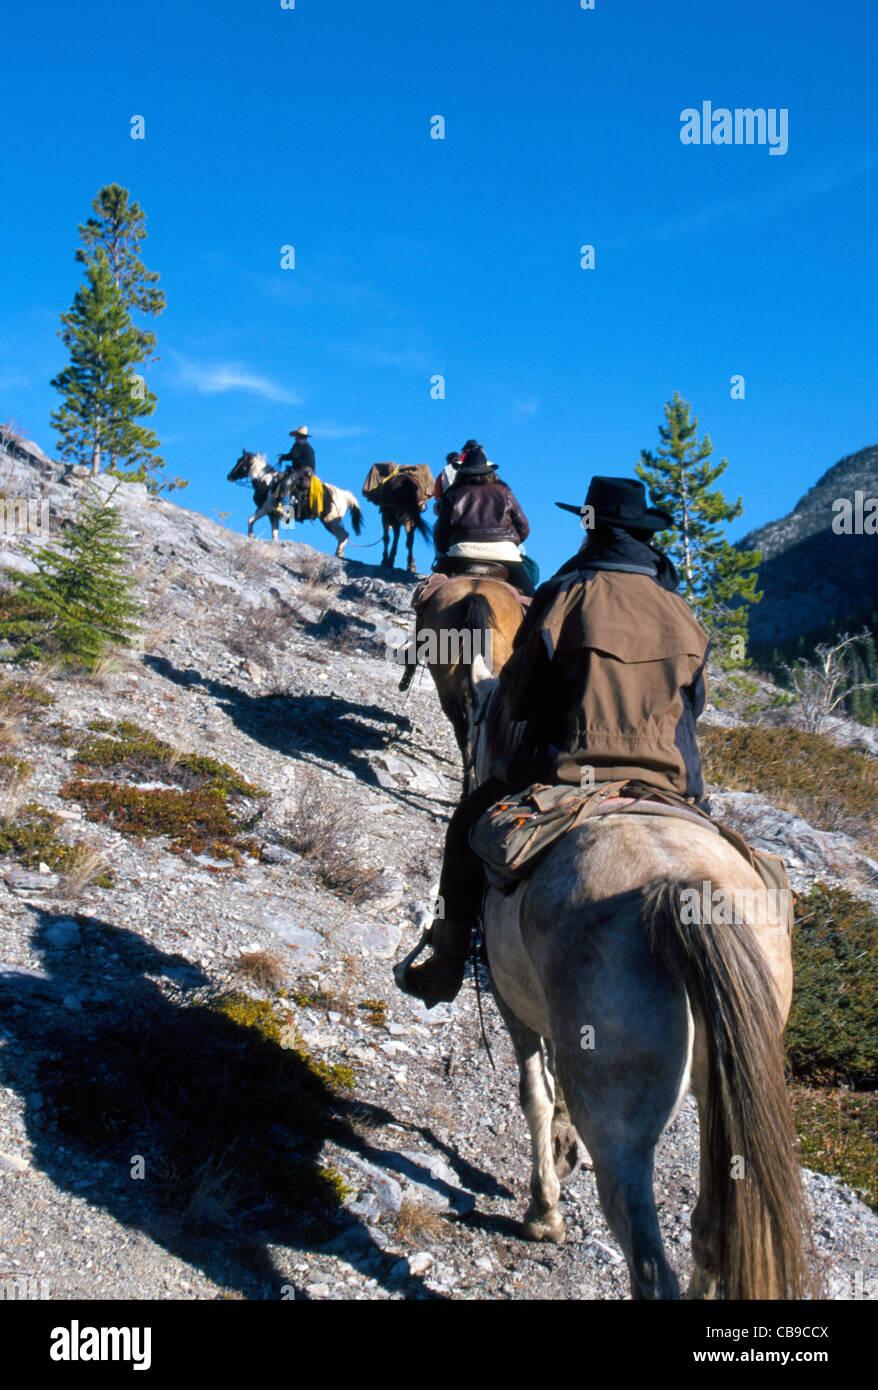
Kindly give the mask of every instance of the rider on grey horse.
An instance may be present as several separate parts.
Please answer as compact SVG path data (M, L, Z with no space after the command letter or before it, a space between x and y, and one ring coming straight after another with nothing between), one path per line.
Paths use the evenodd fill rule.
M583 506L556 504L595 522L582 548L538 592L517 634L512 655L499 674L510 719L527 722L523 744L514 758L496 764L489 779L463 799L449 822L439 893L445 916L434 921L429 937L434 954L422 964L396 967L396 984L431 1007L454 998L461 987L472 928L480 913L484 879L482 862L469 845L469 831L493 803L536 782L581 784L583 768L591 767L596 781L633 780L696 802L703 794L700 760L695 740L695 721L706 703L705 670L710 641L676 588L678 575L669 559L650 544L653 534L676 524L668 513L647 506L644 485L635 479L594 477Z

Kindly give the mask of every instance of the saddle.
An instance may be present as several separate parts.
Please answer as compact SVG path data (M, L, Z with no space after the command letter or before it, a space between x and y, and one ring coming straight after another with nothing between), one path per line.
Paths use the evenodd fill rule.
M662 791L637 781L597 783L593 788L535 784L515 796L496 802L469 831L470 846L483 861L488 883L506 893L514 891L534 870L553 844L570 830L592 816L626 813L669 816L692 821L721 836L741 854L773 894L781 894L777 901L787 906L787 928L793 930L793 905L785 865L782 857L753 849L737 831L713 819L704 811L675 793Z
M451 574L437 570L432 573L416 587L412 594L411 605L417 612L443 584L454 578L461 577L464 573L470 577L487 577L498 583L502 583L515 598L525 612L532 600L520 592L509 580L508 571L498 563L490 562L461 560L464 565L477 565L486 570L502 570L503 574L480 574L476 576L474 571L468 568L465 572Z
M511 584L509 570L501 562L466 558L467 557L443 557L440 563L442 568L436 571L451 576L464 575L474 577L485 577L498 579L508 584Z

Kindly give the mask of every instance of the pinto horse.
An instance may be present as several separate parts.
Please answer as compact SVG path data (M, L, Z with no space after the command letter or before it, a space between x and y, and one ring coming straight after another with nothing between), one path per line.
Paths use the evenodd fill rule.
M272 542L277 542L280 521L290 503L296 480L291 470L272 470L264 454L244 450L227 477L228 481L241 482L249 480L252 485L257 509L248 522L248 536L252 537L254 523L266 515L270 517ZM343 524L343 518L350 512L355 535L360 535L363 527L362 511L357 500L352 493L323 481L323 505L317 518L299 516L299 519L319 519L336 540L336 556L342 559L349 535Z

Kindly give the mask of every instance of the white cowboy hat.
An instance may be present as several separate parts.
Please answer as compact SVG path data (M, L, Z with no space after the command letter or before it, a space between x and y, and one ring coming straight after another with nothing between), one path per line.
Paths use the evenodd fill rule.
M291 436L300 435L305 436L309 436L309 431L306 426L302 426L293 431L289 432Z

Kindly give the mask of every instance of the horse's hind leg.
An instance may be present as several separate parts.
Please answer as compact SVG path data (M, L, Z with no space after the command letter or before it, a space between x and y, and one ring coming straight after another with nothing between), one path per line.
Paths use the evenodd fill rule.
M393 539L388 561L391 568L395 567L395 561L400 535L400 523L394 521L392 525L393 533Z
M414 525L407 523L406 527L407 547L407 553L408 557L407 564L407 569L409 573L416 573L417 571L413 555L413 550L415 531Z
M554 1083L540 1036L525 1026L507 1007L495 990L495 998L510 1035L520 1071L520 1102L530 1131L532 1152L531 1200L523 1220L523 1234L527 1239L559 1243L564 1240L565 1228L559 1205L560 1185L553 1158L552 1131L554 1104Z
M719 1246L719 1219L712 1188L711 1166L708 1160L709 1146L706 1097L699 1093L700 1088L695 1086L699 1120L700 1165L699 1196L690 1220L693 1269L686 1295L687 1299L708 1300L716 1298L720 1280L721 1258Z
M582 1163L583 1153L581 1141L571 1119L565 1098L556 1073L554 1055L554 1044L546 1042L547 1054L554 1081L554 1102L551 1131L551 1139L553 1158L556 1173L560 1181L564 1182L576 1172Z
M557 955L548 971L548 993L558 1072L571 1117L592 1158L602 1210L627 1259L634 1299L679 1298L679 1286L663 1250L653 1190L653 1162L656 1145L688 1088L693 1026L682 986L656 969L635 913L628 920L621 914L594 922L581 968L567 956ZM558 939L565 939L562 922Z
M343 558L345 547L349 537L347 532L340 521L324 522L324 524L338 543L335 554L337 558Z

